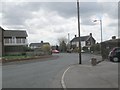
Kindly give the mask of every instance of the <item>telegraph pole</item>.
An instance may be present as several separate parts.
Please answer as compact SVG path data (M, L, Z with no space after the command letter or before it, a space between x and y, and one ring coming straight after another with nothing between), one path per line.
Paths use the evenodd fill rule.
M70 50L70 34L68 32L68 50Z
M81 59L81 45L80 32L80 18L79 13L80 15L79 8L79 0L77 0L77 9L78 21L78 30L79 42L79 64L82 64Z

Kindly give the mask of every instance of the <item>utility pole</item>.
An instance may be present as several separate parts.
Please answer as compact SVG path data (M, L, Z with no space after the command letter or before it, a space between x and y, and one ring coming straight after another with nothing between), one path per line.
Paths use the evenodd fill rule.
M103 52L102 49L102 40L103 42L102 35L102 19L98 20L94 20L94 22L95 22L99 21L100 25L101 34L101 38L100 51L101 56Z
M79 64L82 64L81 59L81 45L80 32L80 18L79 13L80 15L79 8L79 0L77 0L77 8L78 20L78 30L79 42Z
M101 44L103 40L102 37L102 20L100 20L100 24L101 34Z
M70 34L68 32L68 50L70 50Z

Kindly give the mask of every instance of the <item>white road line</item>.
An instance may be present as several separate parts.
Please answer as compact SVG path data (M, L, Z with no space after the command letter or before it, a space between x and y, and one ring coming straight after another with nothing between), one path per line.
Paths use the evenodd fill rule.
M61 79L61 84L63 89L66 90L67 88L65 84L64 79L66 72L71 68L75 66L78 66L76 65L71 65L73 66L69 66L64 72ZM86 65L81 65L87 67L93 67L90 65L91 66Z
M73 66L69 66L64 72L62 76L61 81L62 87L66 90L66 86L64 80L64 79L66 72Z

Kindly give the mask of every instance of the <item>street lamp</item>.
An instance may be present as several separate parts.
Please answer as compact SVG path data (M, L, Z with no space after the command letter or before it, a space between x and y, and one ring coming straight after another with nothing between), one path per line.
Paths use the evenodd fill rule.
M70 34L68 32L68 51L70 51Z
M102 20L94 20L94 22L95 22L99 21L100 23L101 35L101 39L100 52L102 56Z

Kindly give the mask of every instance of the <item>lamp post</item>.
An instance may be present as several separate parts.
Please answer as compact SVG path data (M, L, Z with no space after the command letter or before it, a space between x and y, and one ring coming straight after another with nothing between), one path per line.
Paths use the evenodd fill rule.
M79 10L79 0L77 0L77 9L78 21L78 30L79 42L79 64L82 64L81 59L81 45L80 32L80 18L79 13L80 15Z
M101 56L102 54L102 39L103 41L102 36L102 20L94 20L94 22L95 22L99 21L100 23L101 36L101 41L100 50Z
M70 34L68 32L68 51L70 51Z

